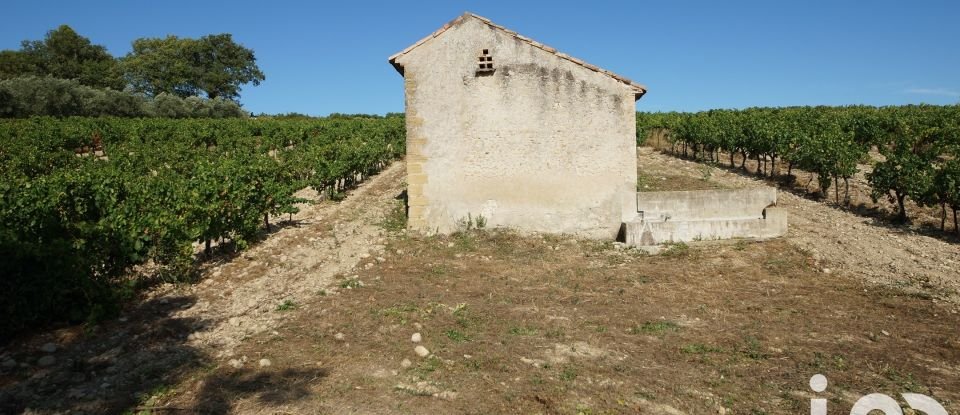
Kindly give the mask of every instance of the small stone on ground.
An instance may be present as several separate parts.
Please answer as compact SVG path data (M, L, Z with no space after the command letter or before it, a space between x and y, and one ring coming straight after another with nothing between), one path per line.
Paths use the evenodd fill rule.
M48 355L49 356L44 356L39 359L38 358L37 364L40 366L50 366L52 365L56 362L56 358Z
M430 353L428 349L421 345L418 345L414 350L417 355L421 357L425 357L429 355Z

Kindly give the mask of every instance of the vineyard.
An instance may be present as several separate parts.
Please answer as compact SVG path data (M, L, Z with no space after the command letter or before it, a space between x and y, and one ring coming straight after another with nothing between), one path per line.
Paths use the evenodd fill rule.
M9 318L0 323L0 338L30 326L55 321L95 321L114 312L123 299L132 295L144 280L130 276L133 269L148 269L150 277L164 281L189 280L212 249L241 250L271 227L271 220L297 211L297 191L309 187L333 199L405 152L403 118L346 117L322 119L199 119L35 118L0 121L0 224L0 274L0 302ZM743 167L755 160L758 175L794 180L794 169L815 173L822 194L840 203L847 200L849 181L863 166L873 163L871 154L881 154L867 174L874 199L886 198L899 206L899 220L907 220L906 200L940 209L942 230L951 212L955 232L960 201L960 106L908 106L900 107L811 107L716 110L692 114L670 113L638 114L638 138L656 132L665 138L674 152L700 160Z
M0 325L0 339L35 324L53 321L96 320L112 313L125 295L129 296L141 281L129 278L131 268L143 265L156 277L166 281L188 280L202 256L215 245L241 250L271 225L270 218L297 212L295 192L309 187L334 199L405 152L402 117L292 120L251 119L197 120L85 118L36 118L0 121L0 237L0 310L6 317Z
M921 106L880 107L829 107L753 108L742 110L714 110L696 113L638 113L638 137L645 138L652 133L664 137L674 153L712 163L728 163L730 167L746 168L747 160L756 160L758 175L795 180L794 168L816 174L822 196L832 196L837 203L849 204L849 181L859 170L858 165L871 164L870 152L876 150L881 156L866 175L874 202L884 197L897 205L898 222L909 221L905 204L910 199L918 205L940 208L941 230L946 230L948 210L952 212L954 231L959 235L957 212L960 208L960 106Z

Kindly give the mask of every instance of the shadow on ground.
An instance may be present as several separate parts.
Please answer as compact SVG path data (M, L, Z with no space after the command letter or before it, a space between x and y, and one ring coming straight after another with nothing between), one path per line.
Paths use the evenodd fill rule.
M202 381L202 385L195 398L195 406L188 409L205 414L228 414L234 409L237 402L255 398L256 404L273 407L302 400L311 397L311 385L328 375L326 369L319 368L303 369L298 367L272 371L253 369L242 369L220 372Z

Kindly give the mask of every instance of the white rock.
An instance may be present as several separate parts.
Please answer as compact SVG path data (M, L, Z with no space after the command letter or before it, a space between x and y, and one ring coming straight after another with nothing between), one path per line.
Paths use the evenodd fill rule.
M345 335L342 333L339 332L335 334L334 337L336 340L341 341L345 340Z
M414 323L413 326L418 330L422 329L422 325L419 323Z
M267 367L271 366L271 362L269 359L263 358L265 359L260 359L258 363L260 367Z
M452 391L443 391L438 394L434 395L437 397L441 399L448 400L452 400L456 398L457 397L457 393Z
M414 333L411 337L411 341L415 343L418 343L422 341L422 337L420 333L418 332L416 333Z
M243 364L242 360L236 359L230 359L228 363L231 366L237 369L238 369L242 368Z
M46 343L40 347L40 351L47 353L54 353L57 349L57 345L54 343Z
M421 357L425 357L429 355L430 353L428 349L421 345L418 345L414 350L417 355Z
M455 245L455 243L453 242L449 242L447 245L448 248L453 248Z
M397 249L396 252L397 255L403 255L404 250Z
M241 325L241 321L240 318L236 317L232 317L228 319L229 324L233 326L239 326Z
M411 365L412 367L412 363L408 358L407 360L406 358L402 360L400 364L402 368L409 368Z
M40 366L50 366L56 363L56 358L48 355L49 356L44 356L39 359L38 358L37 364Z
M889 332L885 330L881 330L881 333L886 336L890 336L890 333Z

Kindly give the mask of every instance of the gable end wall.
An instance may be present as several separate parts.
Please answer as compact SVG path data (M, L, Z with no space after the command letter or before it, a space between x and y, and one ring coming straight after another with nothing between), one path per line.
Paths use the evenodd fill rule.
M615 236L621 223L635 216L636 157L634 92L623 83L532 46L472 18L465 18L451 29L396 59L404 68L406 100L409 227L420 231L448 233L456 230L458 220L483 214L489 226L503 226L528 231L567 233L606 239ZM489 49L496 70L491 74L476 74L481 49Z

